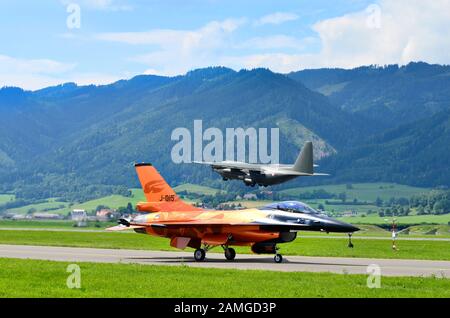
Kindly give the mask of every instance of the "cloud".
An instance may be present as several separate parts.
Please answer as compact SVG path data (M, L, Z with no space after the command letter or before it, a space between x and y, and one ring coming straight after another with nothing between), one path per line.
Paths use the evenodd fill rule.
M244 18L228 19L220 21L212 21L198 28L190 29L155 29L143 32L125 32L101 33L93 35L94 39L101 41L119 43L131 46L139 46L133 55L126 58L129 63L141 64L142 71L148 74L169 75L178 75L195 68L218 65L227 66L235 69L265 67L277 72L285 73L306 68L335 67L349 68L372 64L403 64L420 60L432 63L450 64L450 0L436 0L427 2L420 0L381 0L377 3L363 10L319 21L310 26L315 35L302 38L292 31L288 34L267 34L255 36L255 32L263 30L251 27L257 25L274 25L299 18L295 14L279 12L262 17L254 22ZM69 81L87 84L91 81L96 84L105 84L120 78L110 74L76 72L74 64L45 59L19 59L0 55L0 85L14 85L30 88L37 88ZM125 3L118 0L81 0L80 4L99 10L110 10ZM76 35L68 33L59 35L65 38L73 39Z
M423 60L434 63L449 63L450 39L447 34L450 30L450 0L436 0L429 2L418 0L382 0L378 6L373 5L362 11L340 17L319 22L314 25L313 29L318 33L322 43L322 50L317 56L316 64L323 66L332 66L351 67L370 64L389 64L394 63L405 64L411 61Z
M0 87L7 86L15 86L30 90L34 90L67 82L75 82L80 85L95 84L105 84L113 82L119 79L119 77L105 74L93 73L79 73L75 72L76 63L63 63L58 61L47 59L24 59L16 58L4 55L0 55Z
M241 26L245 24L247 20L243 18L241 19L228 19L221 21L213 21L208 23L199 29L191 30L156 29L143 32L133 32L103 33L95 35L96 39L113 42L124 43L132 45L145 45L154 49L149 53L129 58L129 61L139 62L144 64L155 74L175 75L191 70L191 69L215 64L224 49L230 48L232 42L231 35Z
M412 61L423 61L431 63L450 64L450 39L448 35L450 31L450 0L437 0L430 2L418 0L381 0L378 5L372 5L364 10L317 22L311 27L315 31L321 48L316 52L307 53L295 52L289 54L281 50L274 53L239 55L231 55L222 59L231 66L248 68L265 67L278 72L288 72L308 68L335 67L350 68L366 65L406 64ZM303 43L295 40L291 43Z
M251 38L240 43L235 46L235 48L240 49L259 49L263 50L272 49L290 49L301 50L305 49L307 45L311 43L311 38L300 39L295 37L281 34L276 35Z
M299 18L297 14L286 12L276 12L262 17L256 21L254 23L255 26L259 26L269 24L276 25L291 21L297 20Z

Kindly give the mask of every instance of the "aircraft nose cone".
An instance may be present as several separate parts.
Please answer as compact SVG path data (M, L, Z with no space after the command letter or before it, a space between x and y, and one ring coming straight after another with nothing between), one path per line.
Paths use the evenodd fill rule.
M347 224L343 227L346 227L347 231L346 229L346 232L355 232L360 230L359 228L353 225L346 223Z
M329 223L327 227L329 232L335 232L348 233L352 233L360 230L359 228L354 226L354 225L340 221L334 220L330 222Z

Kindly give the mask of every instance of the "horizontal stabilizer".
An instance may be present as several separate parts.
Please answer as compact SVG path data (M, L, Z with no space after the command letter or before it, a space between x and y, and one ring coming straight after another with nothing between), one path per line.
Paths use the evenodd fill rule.
M132 225L128 226L122 225L118 225L116 226L111 227L104 229L107 231L119 231L135 229L139 228L143 228L146 226L138 226Z

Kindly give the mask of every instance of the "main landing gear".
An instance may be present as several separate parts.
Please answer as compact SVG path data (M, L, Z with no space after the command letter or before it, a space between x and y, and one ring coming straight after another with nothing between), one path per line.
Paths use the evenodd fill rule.
M210 246L206 245L204 248L200 248L196 249L194 253L194 257L195 261L200 262L204 261L206 256L206 252L214 246ZM229 261L233 261L234 260L236 256L236 252L234 249L224 245L221 246L224 250L224 254L225 258ZM276 253L274 257L274 262L277 263L281 263L283 262L283 258L281 254L277 253Z
M200 249L196 249L194 253L194 259L198 262L202 261L204 260L206 255L206 251L204 249L198 248Z
M224 248L224 252L225 258L229 261L231 261L235 259L236 253L234 249L233 248L225 247Z
M209 246L205 246L203 249L201 248L196 249L194 253L194 259L198 262L204 261L206 256L206 252L213 247ZM236 253L234 249L226 246L222 246L224 250L224 254L226 259L230 261L234 260L236 255Z

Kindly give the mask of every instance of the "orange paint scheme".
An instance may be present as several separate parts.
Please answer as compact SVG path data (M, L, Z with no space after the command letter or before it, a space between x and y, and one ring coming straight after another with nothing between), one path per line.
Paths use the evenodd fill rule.
M136 171L142 187L145 196L148 202L141 202L137 204L137 210L144 212L173 211L199 211L200 209L193 206L182 201L170 186L165 181L154 167L150 165L140 164L142 165L136 164Z
M236 255L233 245L241 246L250 245L253 252L259 254L275 254L274 261L278 263L282 263L282 255L277 252L277 244L292 242L296 237L298 231L314 231L348 233L349 237L348 247L353 247L351 240L351 234L359 229L352 225L329 217L298 201L288 201L272 203L261 209L251 209L228 211L206 210L195 207L182 201L151 164L135 164L136 168L147 202L138 203L137 209L142 212L151 212L138 215L130 219L119 219L120 225L107 230L120 230L133 229L135 232L169 238L171 246L181 249L188 247L195 248L194 257L195 261L203 261L208 250L215 246L222 246L226 260L233 260Z

